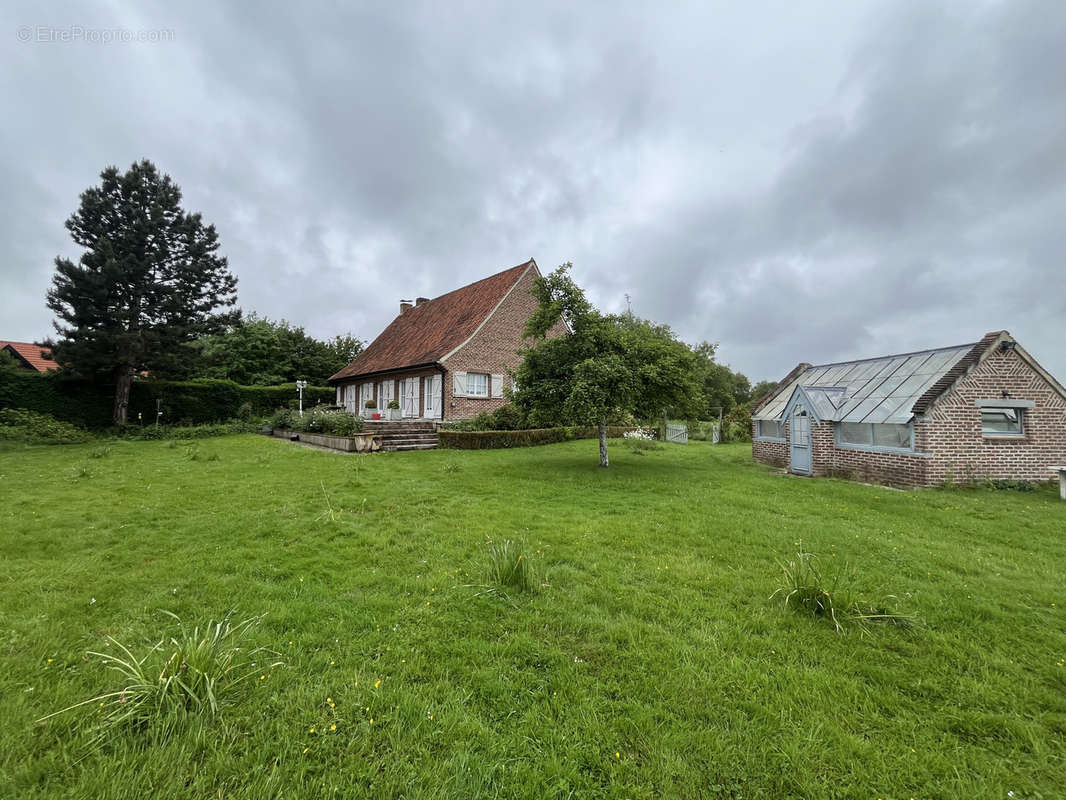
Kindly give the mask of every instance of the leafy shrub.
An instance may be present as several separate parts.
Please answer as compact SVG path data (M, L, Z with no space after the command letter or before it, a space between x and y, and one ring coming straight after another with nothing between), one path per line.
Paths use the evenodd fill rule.
M735 407L727 413L723 419L721 434L721 442L750 442L752 438L752 424L750 403Z
M507 589L534 594L539 592L541 581L530 559L524 552L524 543L512 540L505 540L501 543L491 542L489 554L490 559L489 572L489 582L502 589Z
M324 405L319 405L304 412L302 418L297 411L289 409L278 409L270 420L273 428L341 436L349 436L362 431L363 418L342 410L334 410Z
M508 403L491 412L482 412L470 419L456 422L451 425L451 430L472 431L512 431L529 429L526 418L521 410L513 404Z
M471 431L448 429L438 431L439 447L449 449L497 449L543 445L577 439L598 438L598 430L594 427L561 427L559 428L527 429L512 431ZM627 428L608 427L608 438L620 438Z
M825 578L815 564L817 557L813 554L800 551L795 559L782 564L784 575L784 585L775 591L771 599L783 593L785 607L831 622L837 632L843 633L848 625L855 625L862 630L867 630L869 623L878 622L908 627L914 624L916 618L858 599L851 590L853 576L846 567L830 579Z
M400 404L397 400L393 399L387 404L387 408L395 410L400 408Z
M986 483L987 487L994 490L1009 490L1023 492L1031 492L1036 491L1037 485L1029 481L1025 480L994 479L989 478Z
M270 418L270 423L273 428L282 429L292 429L294 424L294 420L298 419L298 415L293 409L287 408L278 408Z
M304 413L303 417L296 415L293 419L292 429L300 431L340 436L349 436L362 431L363 418L345 411L335 411L324 405L319 405Z
M21 408L0 408L0 438L40 444L64 444L84 442L90 440L90 433L72 424L58 420L49 415Z
M255 665L273 653L260 647L247 649L242 642L264 617L257 616L232 624L232 612L217 622L211 621L204 627L186 628L175 614L164 612L178 622L178 635L163 638L139 658L121 642L109 636L112 653L89 651L88 656L102 659L102 664L117 675L113 689L42 718L40 722L78 708L87 709L82 722L93 729L96 742L117 731L130 728L143 730L155 723L162 723L164 734L190 715L216 717L236 699L236 689L251 676L264 675L281 662Z

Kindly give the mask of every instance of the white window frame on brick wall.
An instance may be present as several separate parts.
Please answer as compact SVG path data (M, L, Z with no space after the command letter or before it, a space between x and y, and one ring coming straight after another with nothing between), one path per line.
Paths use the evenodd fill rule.
M777 420L757 420L757 432L756 439L763 441L785 442L785 424ZM774 435L768 434L763 432L763 424L772 424L777 426L778 435Z
M1035 408L1035 401L1005 397L991 399L978 399L976 403L981 417L982 429L982 437L989 438L1025 439L1027 435L1026 428L1026 411ZM986 429L984 416L998 411L1012 411L1016 414L1017 431L999 431Z
M466 375L466 396L473 398L486 398L490 397L490 375L486 373L468 372Z
M874 444L876 440L876 434L874 429L879 423L851 423L865 426L869 431L870 435L869 444L844 441L841 432L843 423L838 422L833 424L835 444L837 448L874 452L910 454L915 453L915 444L914 427L913 421L906 423L909 430L909 447L898 447ZM895 425L898 423L890 423Z

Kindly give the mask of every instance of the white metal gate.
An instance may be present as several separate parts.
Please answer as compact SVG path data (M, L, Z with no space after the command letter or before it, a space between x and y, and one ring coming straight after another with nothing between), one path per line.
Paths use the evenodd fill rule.
M666 441L684 444L688 444L688 430L687 425L681 424L674 424L668 423L666 427Z

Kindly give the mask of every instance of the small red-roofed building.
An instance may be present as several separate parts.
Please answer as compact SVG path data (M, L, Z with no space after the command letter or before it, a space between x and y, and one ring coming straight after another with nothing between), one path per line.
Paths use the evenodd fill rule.
M0 341L0 349L11 354L19 365L27 369L43 373L58 369L58 364L51 359L51 349L45 346L41 346L26 342L6 341Z

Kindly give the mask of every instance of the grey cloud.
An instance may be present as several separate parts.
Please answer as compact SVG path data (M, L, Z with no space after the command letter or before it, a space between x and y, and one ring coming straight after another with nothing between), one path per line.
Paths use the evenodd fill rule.
M965 341L1006 325L1060 378L1066 377L1066 357L1057 346L1066 331L1066 293L1060 287L1066 204L1066 55L1066 8L1052 3L852 3L774 4L759 10L691 4L666 12L632 2L598 14L581 5L453 7L430 3L359 9L209 5L196 9L149 3L98 11L87 6L50 7L47 21L31 3L3 10L0 93L16 114L0 133L0 238L6 338L30 338L50 331L43 299L54 255L72 250L61 223L104 165L151 157L184 188L186 205L217 225L246 309L302 324L317 335L374 335L395 315L399 298L440 293L533 256L547 270L568 259L598 306L620 311L629 292L636 313L669 323L687 339L721 341L720 356L755 379L780 376L800 360L829 360ZM37 23L170 28L175 40L154 45L17 45L14 28Z

